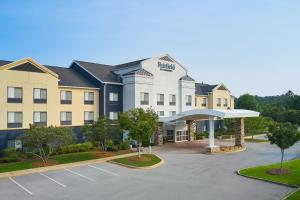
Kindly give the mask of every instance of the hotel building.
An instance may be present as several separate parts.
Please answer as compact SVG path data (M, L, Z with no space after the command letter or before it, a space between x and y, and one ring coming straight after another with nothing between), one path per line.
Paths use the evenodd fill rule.
M172 116L188 110L208 108L217 109L233 109L234 100L225 84L213 85L198 83L188 74L188 69L169 55L165 54L157 57L153 57L117 65L108 65L74 60L68 68L43 65L30 58L14 61L0 61L0 149L13 146L19 145L17 138L24 130L29 128L29 124L34 124L38 126L68 126L80 137L80 127L97 120L100 115L106 116L112 120L117 120L120 112L127 111L137 107L154 109L161 118ZM188 122L180 121L164 123L164 137L173 142L187 141L192 139L188 126ZM204 130L205 124L198 123L199 129Z

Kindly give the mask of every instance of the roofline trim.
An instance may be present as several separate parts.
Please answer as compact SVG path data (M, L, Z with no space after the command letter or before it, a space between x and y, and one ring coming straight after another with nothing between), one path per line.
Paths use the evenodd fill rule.
M75 63L76 64L81 68L91 75L96 79L102 83L103 84L111 84L120 85L124 85L121 83L107 82L103 81L97 77L92 73L81 65L75 60L74 59L70 66L70 68L72 64Z
M83 89L87 89L100 90L100 88L88 87L74 86L68 86L62 85L58 85L59 88L70 88Z

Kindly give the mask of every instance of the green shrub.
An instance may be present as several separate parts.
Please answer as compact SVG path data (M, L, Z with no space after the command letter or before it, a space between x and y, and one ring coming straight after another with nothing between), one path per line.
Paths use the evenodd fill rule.
M89 151L93 149L93 144L90 142L87 142L78 144L73 144L65 146L64 146L58 150L58 154L77 153L75 152L85 152Z
M121 142L120 145L120 149L123 150L128 150L129 148L129 141L127 140L125 140Z
M118 149L114 144L112 140L108 140L106 143L106 150L109 151L118 151Z
M22 153L19 151L18 151L14 148L9 148L2 150L3 158L0 159L0 162L7 163L11 162L15 162L20 161L22 157Z

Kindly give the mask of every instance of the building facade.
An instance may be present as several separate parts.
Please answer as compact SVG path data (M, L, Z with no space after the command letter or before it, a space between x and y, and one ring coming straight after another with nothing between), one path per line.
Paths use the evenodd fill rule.
M79 132L79 128L85 124L94 122L101 115L116 121L120 112L140 107L145 109L149 108L154 109L161 118L171 116L188 110L208 108L227 109L233 108L233 100L228 89L223 84L215 85L200 84L188 75L188 69L169 55L165 54L157 57L153 57L117 65L107 65L83 61L74 60L68 68L43 65L29 58L16 61L0 61L0 150L18 143L17 138L24 130L29 128L29 124L34 124L38 126L64 126L71 127L75 132ZM167 141L178 142L192 139L187 121L178 121L163 124L165 132L163 134Z

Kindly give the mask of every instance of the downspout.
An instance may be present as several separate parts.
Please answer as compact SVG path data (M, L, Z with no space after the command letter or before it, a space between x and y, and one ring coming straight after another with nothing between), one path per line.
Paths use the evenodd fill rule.
M103 110L103 115L106 116L106 83L104 83L104 85L103 89L104 87L103 91L104 95L103 93L103 99L104 97L103 102L104 105Z

